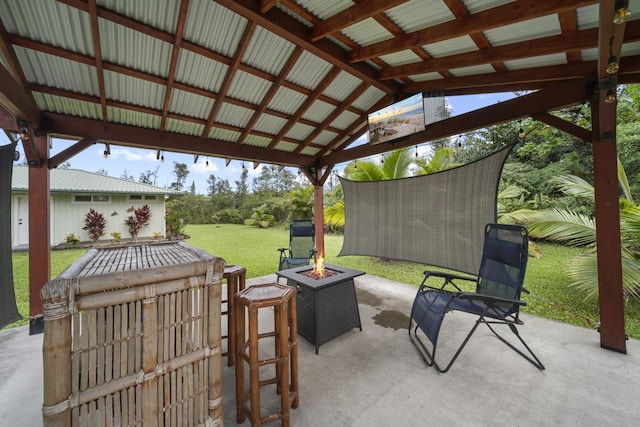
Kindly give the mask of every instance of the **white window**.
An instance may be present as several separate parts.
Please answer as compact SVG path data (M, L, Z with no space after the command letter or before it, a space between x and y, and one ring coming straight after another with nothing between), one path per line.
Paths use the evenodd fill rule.
M109 195L74 195L74 202L77 203L93 203L91 202L100 203L108 203L110 200Z

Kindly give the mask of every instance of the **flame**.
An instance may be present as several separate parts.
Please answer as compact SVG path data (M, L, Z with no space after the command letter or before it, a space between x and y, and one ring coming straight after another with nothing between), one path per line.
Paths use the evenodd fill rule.
M313 272L312 273L314 277L316 277L320 278L325 277L324 262L324 257L321 255L319 255L313 268Z

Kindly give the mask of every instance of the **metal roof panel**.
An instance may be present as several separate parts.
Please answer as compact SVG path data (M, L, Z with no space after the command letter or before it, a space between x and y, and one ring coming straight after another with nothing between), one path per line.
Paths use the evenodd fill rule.
M203 119L207 119L215 100L196 94L190 93L177 89L173 89L170 102L169 111L192 117Z
M172 45L161 40L104 19L98 19L101 37L100 42L103 61L125 66L157 76L167 77L172 53Z
M34 98L38 107L43 111L72 115L91 119L102 120L102 112L100 104L67 98L49 94L37 92L33 92Z
M28 49L16 47L16 55L24 73L25 77L29 82L85 94L95 96L99 95L97 76L95 67L83 64L78 62Z
M422 47L434 58L444 57L479 50L477 44L467 35L466 35L426 45Z
M235 73L227 91L227 95L232 98L248 102L257 106L264 97L273 84L271 82L239 70Z
M384 27L373 18L368 18L342 29L341 33L361 46L365 46L393 38L393 35Z
M68 6L60 2L54 2L43 0L2 0L2 22L7 32L38 41L59 46L77 53L94 56L91 29L88 14L76 8ZM50 25L53 21L58 25Z
M409 33L438 24L452 20L455 18L447 6L441 0L412 0L407 2L386 11L385 14L401 28L404 32Z
M170 118L167 118L166 125L166 130L172 132L189 135L198 136L202 135L204 129L204 125Z
M341 71L338 75L329 85L324 91L323 94L335 100L342 101L346 99L362 82L362 80L348 73Z
M559 53L557 54L553 54L515 60L508 61L504 61L504 65L510 70L514 70L531 68L555 65L563 64L567 64L566 53Z
M134 77L110 71L104 71L105 91L107 98L122 102L133 104L160 110L163 108L165 91L165 87L159 84Z
M186 50L181 50L178 60L175 76L176 81L212 92L217 93L220 89L228 68L226 64L205 57Z
M263 71L273 75L278 75L290 56L295 47L295 45L281 37L271 32L266 30L262 27L258 26L255 31L249 42L243 57L242 62Z
M404 51L395 52L390 54L379 56L383 61L390 66L399 66L407 64L414 63L422 61L422 58L416 54L413 50L402 50Z
M136 111L107 106L107 114L111 122L119 123L134 126L155 129L159 129L161 120L161 116L144 113Z
M227 124L233 126L240 128L244 128L252 117L253 112L249 109L225 102L221 106L218 112L218 116L216 118L216 122Z
M111 10L113 10L124 15L132 17L138 21L167 32L175 32L180 8L180 1L176 0L137 0L133 1L111 0L97 0L97 4Z
M559 20L557 14L551 14L537 18L511 24L491 29L484 31L484 34L490 42L492 46L498 46L515 43L523 41L562 34Z
M313 132L314 128L308 125L301 123L297 123L286 133L285 137L293 139L300 141L303 141Z
M330 124L331 127L343 130L345 130L355 122L361 118L357 115L348 111L344 111L334 120Z
M188 9L183 38L196 44L207 48L228 57L232 57L236 51L248 20L243 17L222 6L215 2L208 0L191 0Z
M308 89L314 89L329 71L332 67L332 65L326 61L314 55L304 51L288 75L286 79L291 82Z
M278 117L268 114L262 114L254 126L253 129L259 132L263 132L268 134L275 135L279 133L282 128L287 122L287 120L280 117Z
M334 111L336 107L323 101L319 100L315 100L303 115L302 118L312 121L316 123L320 123L324 121L328 115Z
M306 99L306 95L302 93L280 86L268 106L270 109L287 114L294 114Z

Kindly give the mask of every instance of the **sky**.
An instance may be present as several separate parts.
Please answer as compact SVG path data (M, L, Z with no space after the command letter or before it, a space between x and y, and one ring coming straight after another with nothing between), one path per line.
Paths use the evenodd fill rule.
M159 166L156 185L160 187L168 187L175 179L174 172L174 162L187 164L189 172L186 182L187 191L194 182L197 194L207 194L207 180L212 173L217 179L228 180L231 186L235 190L235 181L239 180L243 166L243 162L238 160L232 160L227 167L226 159L202 156L194 164L194 156L181 153L164 152L164 163L156 159L156 150L140 149L113 145L109 146L111 154L108 158L104 158L105 144L98 143L86 149L69 160L71 168L94 172L103 169L107 171L109 176L121 178L125 173L138 181L141 174L149 170L154 171ZM513 92L468 96L446 97L453 110L452 115L457 115L513 98ZM50 151L50 157L72 145L74 141L53 139ZM255 170L252 162L244 162L245 167L249 170L249 184L260 173L263 163ZM0 132L0 145L5 145L11 143L4 132ZM24 155L21 142L18 144L21 159L16 163L20 164L24 162ZM344 165L337 165L338 173ZM296 175L297 169L289 168Z

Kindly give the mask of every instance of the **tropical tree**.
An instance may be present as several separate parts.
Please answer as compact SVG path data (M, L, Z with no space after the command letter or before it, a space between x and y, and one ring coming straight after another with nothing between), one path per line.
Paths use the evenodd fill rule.
M575 212L567 209L554 208L537 211L523 209L502 216L502 221L522 223L528 227L531 237L548 240L586 248L585 253L571 260L567 270L573 286L585 292L587 298L595 298L598 293L596 225L593 215ZM640 299L640 206L634 203L624 170L619 161L618 166L618 179L625 197L620 199L620 221L623 286L626 296ZM579 177L567 175L557 177L553 181L562 193L575 197L589 204L594 204L594 190L591 184Z
M262 228L267 228L274 224L275 219L272 214L268 213L266 205L261 205L260 207L254 208L251 217L245 220L245 225L252 226L256 226Z
M311 184L306 186L295 188L288 193L288 196L291 208L291 215L293 219L306 219L312 217L314 194L314 188Z

